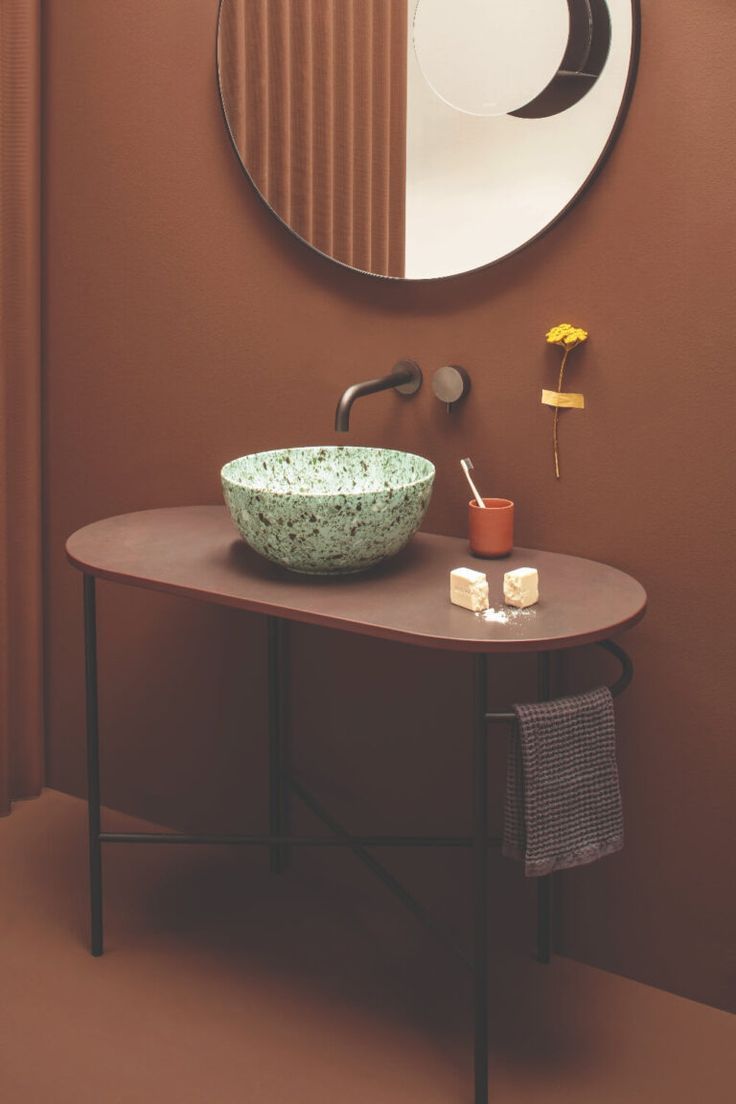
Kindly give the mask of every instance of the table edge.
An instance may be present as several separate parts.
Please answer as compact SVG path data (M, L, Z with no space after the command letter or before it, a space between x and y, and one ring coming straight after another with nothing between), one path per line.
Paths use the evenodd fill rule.
M571 639L549 640L484 640L440 637L400 630L386 629L380 626L304 611L289 609L282 606L253 599L235 599L230 595L211 590L205 591L180 584L162 582L85 564L72 554L68 546L73 534L65 545L66 556L71 565L83 574L123 585L187 598L191 600L329 629L437 650L481 654L537 653L551 651L560 651L608 639L634 626L644 617L647 607L646 592L641 587L644 598L642 606L632 616L604 629L581 634Z

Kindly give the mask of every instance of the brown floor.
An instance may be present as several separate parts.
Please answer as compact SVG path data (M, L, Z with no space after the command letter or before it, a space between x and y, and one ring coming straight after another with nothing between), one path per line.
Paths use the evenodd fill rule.
M267 875L263 855L244 850L114 846L106 851L107 954L96 961L86 953L85 806L77 800L48 790L40 800L20 804L0 828L0 1101L38 1104L472 1104L468 1011L469 984L462 971L360 872L346 874L345 857L301 853L295 867L282 879ZM494 965L492 981L496 1004L491 1051L493 1104L697 1104L731 1104L736 1080L736 1017L560 958L547 969L518 954L508 954ZM109 813L105 822L116 829L131 822Z

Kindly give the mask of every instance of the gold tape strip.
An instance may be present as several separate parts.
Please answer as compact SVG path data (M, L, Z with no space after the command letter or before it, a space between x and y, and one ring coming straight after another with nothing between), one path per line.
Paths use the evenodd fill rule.
M584 409L585 405L584 395L578 393L550 391L543 388L541 402L544 404L552 407L572 409Z

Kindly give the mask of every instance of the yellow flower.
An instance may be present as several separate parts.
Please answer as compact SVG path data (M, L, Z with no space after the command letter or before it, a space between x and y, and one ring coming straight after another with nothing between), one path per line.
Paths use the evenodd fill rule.
M548 343L557 345L564 350L559 369L558 392L562 392L565 369L570 351L588 339L588 332L580 327L576 327L569 323L562 323L551 328L545 336ZM553 425L553 447L556 478L560 479L560 471L558 441L558 424L560 411L559 407L555 407Z
M550 329L545 336L548 343L571 346L584 342L588 337L588 332L581 328L572 326L570 323L562 323Z

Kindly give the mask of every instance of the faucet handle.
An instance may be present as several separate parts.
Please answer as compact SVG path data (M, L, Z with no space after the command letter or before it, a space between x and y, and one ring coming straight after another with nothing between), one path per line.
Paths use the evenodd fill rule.
M470 378L465 369L459 366L452 366L448 365L436 370L432 380L432 388L435 395L440 401L446 404L448 413L450 413L454 405L468 394L471 384Z
M413 395L421 388L423 380L423 374L419 365L414 360L401 360L394 365L392 373L406 371L408 375L407 381L396 386L395 390L405 395Z

